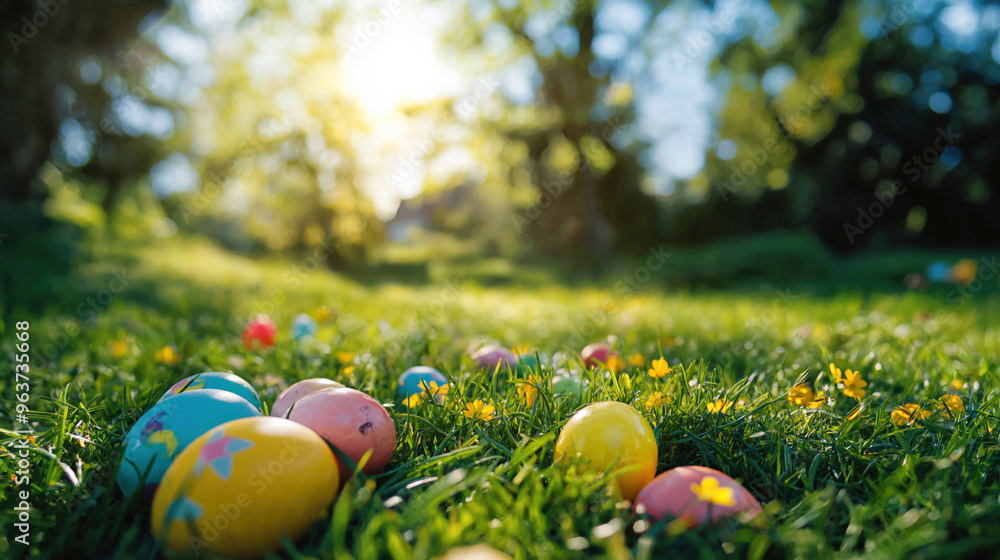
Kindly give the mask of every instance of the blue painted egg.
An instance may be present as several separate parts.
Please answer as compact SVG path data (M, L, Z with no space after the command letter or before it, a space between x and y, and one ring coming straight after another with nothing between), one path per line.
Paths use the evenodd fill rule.
M427 366L415 366L404 371L400 376L397 388L397 393L404 399L412 395L419 394L422 390L421 382L428 385L433 381L439 386L449 383L447 377L435 368Z
M307 337L312 337L316 335L317 329L317 323L307 314L303 313L296 317L291 328L292 337L296 340L300 340Z
M945 282L947 278L950 267L945 261L933 261L928 267L926 273L927 278L932 282Z
M201 389L213 389L225 391L235 394L245 399L256 408L260 408L261 402L254 388L247 382L234 374L226 372L208 372L190 376L176 383L161 397L159 402L178 394L187 391Z
M197 438L219 425L237 419L261 416L260 412L244 398L227 391L211 389L196 389L180 393L157 403L138 419L124 439L124 454L117 476L117 483L127 497L137 490L144 474L149 470L144 482L147 487L156 487L175 457Z
M550 367L550 362L547 356L541 353L536 354L532 353L520 357L514 367L515 374L520 378L522 378L533 374L538 375L542 375L544 369Z

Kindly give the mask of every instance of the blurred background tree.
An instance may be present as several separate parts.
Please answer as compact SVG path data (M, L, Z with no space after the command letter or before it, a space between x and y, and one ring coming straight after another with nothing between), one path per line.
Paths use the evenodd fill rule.
M209 236L238 251L321 254L335 269L385 256L384 246L421 238L442 255L513 256L534 253L557 255L597 270L612 255L641 253L654 244L692 245L775 230L806 232L838 251L888 247L993 244L1000 241L996 197L1000 6L989 2L775 1L740 0L656 2L636 0L448 1L414 4L356 1L340 4L239 0L93 3L41 4L18 1L5 4L0 119L10 133L2 142L0 216L2 233L49 224L60 250L43 252L22 236L0 239L4 254L70 254L80 233L138 238L183 233ZM460 249L444 251L446 236Z

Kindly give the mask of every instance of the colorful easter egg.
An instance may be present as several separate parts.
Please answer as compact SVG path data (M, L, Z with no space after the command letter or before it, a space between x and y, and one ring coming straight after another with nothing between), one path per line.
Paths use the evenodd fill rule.
M581 409L572 416L559 435L555 449L555 462L583 459L597 472L610 470L615 484L624 498L633 501L642 488L654 478L657 462L657 443L652 429L638 411L626 404L608 401L591 404ZM627 472L617 473L627 467Z
M246 400L255 407L260 408L261 402L254 388L246 381L232 373L224 372L206 372L190 376L174 384L160 399L160 402L172 396L187 391L201 389L213 389L225 391L238 395Z
M634 508L637 513L644 513L657 520L667 517L684 519L690 528L708 522L710 517L713 524L720 518L745 512L755 514L761 511L761 505L753 495L732 478L717 470L700 466L686 466L672 469L659 475L641 491L635 501Z
M317 323L307 314L303 313L295 317L291 330L293 339L298 340L309 337L315 336L318 328Z
M471 357L477 364L477 368L485 368L492 372L497 367L498 363L501 370L505 370L509 367L514 368L517 362L517 357L509 350L501 346L493 344L489 344L480 348L472 353Z
M259 314L247 324L242 334L242 340L246 349L253 351L259 349L272 347L275 343L277 332L277 328L271 319L265 314Z
M940 283L946 281L950 267L945 261L933 261L928 267L926 271L927 280Z
M514 370L518 377L525 377L533 374L538 375L542 375L542 369L549 367L550 363L546 355L539 353L531 353L519 357Z
M399 378L397 389L397 394L404 399L409 396L421 393L425 384L428 388L431 382L435 382L438 386L442 386L448 383L447 377L435 368L427 366L414 366L404 371Z
M364 474L373 475L383 471L395 451L396 437L394 425L390 416L378 401L363 392L348 388L321 389L299 400L289 414L289 419L300 423L312 429L357 464L369 449L373 452L363 469ZM352 471L341 464L343 479L349 478Z
M582 379L573 375L566 374L553 377L553 394L556 396L562 396L567 395L576 397L578 399L582 399L583 389Z
M245 399L230 392L212 389L198 389L185 392L160 401L142 415L127 434L123 444L124 454L117 476L118 485L127 497L138 489L144 473L149 470L144 482L148 490L155 488L174 459L193 441L216 426L237 419L260 416L260 412Z
M237 558L257 558L280 549L284 537L294 541L328 510L339 488L339 476L333 452L316 433L297 423L280 418L262 417L238 420L216 427L193 442L176 459L164 476L152 505L151 526L153 535L170 549L190 557L222 555Z
M270 411L270 416L277 417L285 417L294 404L306 396L319 390L331 388L340 388L345 386L333 380L322 378L314 378L300 381L293 384L280 393L276 399Z
M603 364L607 364L610 358L617 355L609 344L603 342L599 342L588 345L581 351L581 358L583 359L585 367L589 368L598 367Z

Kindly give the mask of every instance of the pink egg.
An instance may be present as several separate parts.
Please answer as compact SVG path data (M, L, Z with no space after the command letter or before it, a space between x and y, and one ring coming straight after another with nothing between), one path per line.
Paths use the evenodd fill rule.
M656 520L666 517L684 518L690 528L708 522L710 511L712 523L723 517L748 512L754 515L761 511L761 504L744 487L722 472L707 467L697 466L686 466L672 469L657 476L640 492L635 501L634 508L637 513L646 513ZM700 497L696 489L703 494Z
M471 358L476 361L479 368L485 368L491 371L496 368L499 362L501 370L506 370L508 366L513 369L517 361L516 356L510 351L505 348L498 345L491 344L482 347L478 350L472 353Z
M288 418L312 429L356 463L371 449L373 453L363 469L364 474L373 475L382 472L390 460L395 450L396 436L393 421L379 402L363 392L348 388L331 388L316 391L299 400L291 410ZM350 477L350 471L338 458L343 482Z
M602 364L606 364L610 357L618 355L612 349L609 344L602 342L598 342L586 346L581 353L581 357L584 361L584 365L588 368L597 367Z
M335 388L341 388L345 385L332 380L323 378L315 378L313 379L307 379L294 383L279 394L274 403L270 411L270 416L284 418L291 406L306 396L322 389Z

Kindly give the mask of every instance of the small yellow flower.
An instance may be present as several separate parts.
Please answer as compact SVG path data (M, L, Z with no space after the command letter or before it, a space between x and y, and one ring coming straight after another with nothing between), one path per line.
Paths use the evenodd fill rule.
M898 426L912 425L916 421L925 419L931 415L931 412L923 410L919 404L908 403L901 406L894 410L891 414L891 420Z
M325 322L331 318L332 314L330 308L324 305L319 307L315 310L314 315L315 320L319 323Z
M829 366L830 371L833 378L833 383L839 383L843 382L842 372L840 368L837 368L834 363L830 363Z
M345 375L349 375L353 374L357 367L353 365L349 365L351 366L346 367L343 372Z
M605 365L610 371L617 372L623 371L625 368L625 362L616 354L612 354L608 359Z
M648 411L653 408L662 406L670 402L670 397L664 396L662 392L657 391L652 393L645 402L645 407Z
M108 343L108 349L111 357L116 358L122 357L128 353L128 342L124 339L116 339L118 340L113 340Z
M724 414L727 413L734 403L722 399L707 404L708 411L711 413L720 413Z
M951 386L953 390L957 391L961 391L964 387L964 383L960 380L956 379L951 382Z
M164 347L156 351L154 357L155 361L161 363L172 365L179 362L179 356L176 350L173 346L164 346Z
M539 387L542 381L540 377L536 375L530 375L527 380L518 381L517 386L517 391L518 395L525 399L529 407L533 406L536 399Z
M939 398L938 403L938 407L944 409L949 418L954 419L961 415L964 411L964 404L961 398L956 395L947 395Z
M640 353L632 353L628 358L630 366L635 367L641 367L645 365L644 356Z
M815 398L815 393L807 384L798 384L790 390L787 396L788 401L798 406L808 406Z
M491 404L484 403L484 401L478 399L470 403L467 403L466 408L463 413L467 418L474 419L479 419L483 421L491 421L494 417L495 407Z
M722 506L734 506L736 503L733 489L728 487L721 487L717 478L711 476L707 476L699 483L690 484L691 491L702 501Z
M648 375L654 378L661 378L672 372L672 369L664 358L660 358L652 361L652 368L648 370Z
M31 443L35 443L36 440L35 437L36 436L30 435L29 434L28 439Z
M422 404L423 400L423 393L416 393L411 395L405 399L404 404L409 408L414 408Z
M350 363L354 361L354 353L340 351L336 353L336 357L339 363L346 364Z
M806 407L810 409L818 409L823 407L826 403L826 396L823 392L815 394L813 399L806 404Z
M844 386L844 393L846 396L856 398L858 401L865 397L866 392L864 388L868 383L861 379L859 373L847 370L844 376L843 382Z
M420 392L416 395L427 401L435 400L442 404L444 404L450 391L450 384L445 383L440 385L434 381L429 382L422 380L420 384Z
M530 347L526 344L520 344L515 346L511 349L514 354L520 356L529 355L531 352Z

